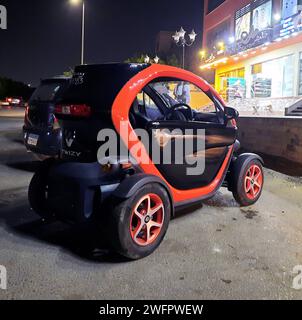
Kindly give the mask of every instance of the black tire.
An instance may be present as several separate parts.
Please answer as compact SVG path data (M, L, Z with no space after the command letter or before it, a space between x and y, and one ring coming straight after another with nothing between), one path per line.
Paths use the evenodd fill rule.
M28 190L28 198L30 206L36 214L37 214L42 218L48 220L52 219L53 217L47 205L47 192L48 184L47 186L48 173L50 162L43 162L32 178Z
M264 181L264 177L263 166L261 162L255 158L251 160L247 161L238 164L234 166L233 171L232 192L235 199L239 205L244 207L252 205L256 203L259 199L262 193ZM260 187L256 189L256 185L254 185L254 181L252 186L253 190L249 189L250 186L246 187L246 178L249 174L249 170L255 166L259 169L261 179L261 183L259 183L260 179L257 183Z
M114 203L117 199L112 199L111 209L108 215L106 226L108 226L107 233L108 240L110 241L115 251L116 251L123 256L133 260L141 259L149 255L156 250L156 249L161 243L167 231L171 216L171 202L167 192L163 187L158 184L154 183L146 185L135 193L133 196L119 203ZM140 201L140 200L149 195L154 195L154 197L158 197L162 200L163 210L159 212L163 219L161 228L158 232L158 234L154 239L152 243L144 245L140 245L136 242L131 234L131 229L130 225L133 221L133 211ZM147 226L143 227L147 230ZM140 240L144 241L139 238L136 239ZM151 227L150 229L150 235L151 233ZM140 234L142 231L137 234Z

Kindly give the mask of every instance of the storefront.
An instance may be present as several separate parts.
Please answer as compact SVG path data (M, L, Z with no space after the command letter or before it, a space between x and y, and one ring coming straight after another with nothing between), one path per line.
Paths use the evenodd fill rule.
M256 52L247 56L238 63L233 59L216 67L215 87L224 97L228 102L234 98L279 98L297 96L302 94L302 42L295 45L260 54L256 56Z
M223 38L218 49L214 48L201 66L201 70L215 70L215 88L224 98L230 104L241 106L247 105L252 99L255 106L253 110L257 110L259 104L266 105L269 110L284 114L284 109L291 103L296 101L302 97L302 3L296 0L279 2L279 10L273 0L255 0L238 9L234 14L233 31L229 32L229 39ZM208 32L214 33L215 29ZM248 98L249 102L245 103Z

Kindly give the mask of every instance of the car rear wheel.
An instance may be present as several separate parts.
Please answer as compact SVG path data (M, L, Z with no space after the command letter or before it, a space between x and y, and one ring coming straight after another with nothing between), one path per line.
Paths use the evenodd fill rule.
M46 219L52 219L53 216L49 209L47 204L48 190L47 177L48 179L48 172L51 161L46 161L42 162L40 168L36 172L31 180L28 191L28 198L30 206L36 214L38 214L41 218Z
M242 206L248 206L253 204L257 202L261 195L263 187L264 181L264 177L263 166L259 160L254 159L245 163L240 167L236 168L234 186L233 190L233 194L236 201Z
M130 198L125 200L118 205L112 208L112 212L109 213L110 237L115 250L125 257L135 260L148 256L160 245L167 231L171 214L171 205L169 197L165 189L158 184L148 184L138 191Z

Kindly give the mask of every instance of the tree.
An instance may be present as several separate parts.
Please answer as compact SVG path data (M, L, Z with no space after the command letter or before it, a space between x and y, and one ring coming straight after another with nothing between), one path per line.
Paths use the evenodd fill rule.
M180 64L179 60L175 54L172 55L167 57L167 63L165 64L176 67L181 67L181 62Z
M129 58L126 61L125 59L125 63L145 63L145 60L146 54L135 54L134 56Z
M174 54L170 56L169 56L165 59L160 59L159 64L170 65L170 66L181 67L181 65L176 55ZM145 56L146 58L147 54L135 54L134 56L125 60L125 63L145 63ZM152 57L153 56L148 54L149 57ZM150 58L150 62L151 61L153 60Z
M69 68L69 70L68 71L64 71L63 74L64 77L72 77L74 73L74 69L73 68Z
M0 76L0 99L3 99L7 97L21 97L25 100L29 99L34 90L34 88L32 88L25 84L21 82L18 82L8 78L3 77L1 78Z

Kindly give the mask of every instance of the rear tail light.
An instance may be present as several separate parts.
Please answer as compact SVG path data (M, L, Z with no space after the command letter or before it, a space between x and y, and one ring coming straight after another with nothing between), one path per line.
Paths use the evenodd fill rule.
M71 105L57 105L55 109L55 114L62 115L67 115L75 117L89 117L91 114L91 107L85 104L73 104Z
M57 130L60 129L60 125L58 119L54 116L53 126L53 130Z
M24 121L27 126L30 122L29 119L29 106L27 105L25 109L25 121Z

